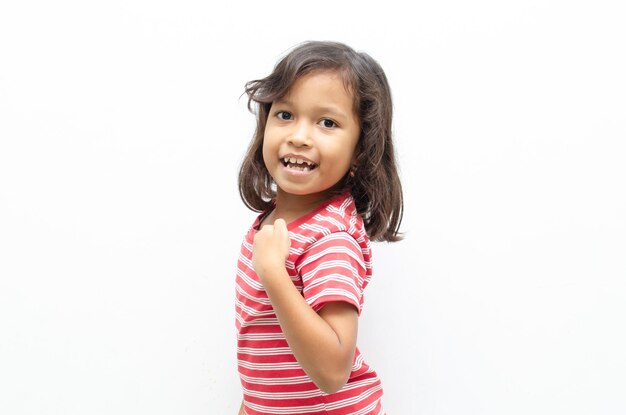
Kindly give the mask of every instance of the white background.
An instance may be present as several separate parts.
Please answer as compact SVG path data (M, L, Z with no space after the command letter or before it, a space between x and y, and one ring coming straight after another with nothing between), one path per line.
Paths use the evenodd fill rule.
M236 171L254 129L254 117L245 109L244 82L267 75L276 61L292 46L306 39L339 40L374 56L386 70L395 100L394 128L405 193L405 242L374 245L375 275L367 292L359 344L383 380L388 414L626 414L626 68L626 15L621 1L431 1L402 6L393 2L339 1L294 2L124 1L60 1L5 1L0 7L0 414L235 414L241 398L235 362L234 273L240 240L254 216L238 199Z

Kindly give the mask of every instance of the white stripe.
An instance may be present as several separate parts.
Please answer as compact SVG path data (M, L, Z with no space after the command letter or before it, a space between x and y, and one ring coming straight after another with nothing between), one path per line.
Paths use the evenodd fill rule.
M263 290L263 287L261 283L254 280L247 274L243 271L240 269L238 269L236 275L247 285L255 290L259 291Z
M329 222L332 226L329 228L334 228L338 231L347 231L348 229L345 225L345 224L341 222L336 220L335 218L328 216L317 215L313 218L315 219L320 223Z
M300 263L300 267L318 258L326 253L345 253L353 257L365 270L365 264L362 250L354 238L345 232L338 232L330 235L317 241L317 242L309 246L305 251L305 254L312 251L316 254L310 254ZM339 245L335 241L341 241L339 240L347 242L352 246ZM314 252L325 244L329 244L319 252Z
M325 236L330 234L331 233L330 229L324 226L319 225L315 224L305 223L301 225L300 226L301 229L311 231L315 233L320 233ZM320 219L319 215L317 215L313 218L318 221L320 220Z
M287 355L291 356L293 353L289 347L265 348L241 347L237 347L237 353L256 355L254 356L264 356L273 355L277 356L282 355Z
M268 340L285 340L285 335L281 332L277 333L252 333L242 334L238 335L238 339L255 341Z
M293 232L289 232L289 235L292 240L305 244L311 243L315 241L316 237L308 236L301 234Z
M242 367L249 370L264 372L269 371L279 371L299 369L303 370L298 362L282 362L262 363L250 362L246 360L242 359L238 359L238 364Z
M359 269L353 267L351 263L345 259L343 259L347 264L349 268L354 269L357 274L359 274L359 270L362 270L365 275L366 266L364 261L362 257L357 254L352 250L346 247L340 246L336 246L334 247L329 247L317 252L314 254L309 254L299 265L298 271L301 273L302 268L317 260L322 259L326 256L332 254L342 254L350 257L359 265ZM342 259L336 259L338 261ZM328 260L324 261L328 263Z
M313 296L307 298L307 303L311 305L315 303L319 298L329 296L337 296L347 298L351 300L355 305L359 305L360 303L359 299L352 293L345 290L333 289L326 289Z
M372 395L382 390L380 384L366 390L357 396L353 397L327 404L326 409L331 410L335 410L344 407L356 404L366 399Z
M246 406L250 408L260 412L264 412L277 415L284 414L290 415L291 414L299 414L314 413L322 411L324 409L324 405L322 404L304 407L300 406L296 407L273 407L260 405L246 402Z
M304 284L310 284L312 280L316 280L320 278L315 276L321 275L325 276L328 275L335 275L342 276L349 279L354 283L354 281L358 282L359 287L355 287L355 289L360 289L363 279L359 273L358 269L354 268L350 262L343 260L331 260L319 263L316 267L302 274L302 280ZM338 273L341 269L345 270L344 273ZM332 270L333 272L329 273L324 270Z
M301 399L307 399L322 396L322 392L318 388L313 385L314 389L307 391L281 392L261 392L248 389L243 387L244 394L253 397L262 399L273 400Z
M266 295L265 291L263 291L257 290L257 292L264 294L265 294L265 296L257 297L258 296L253 296L246 291L238 284L236 287L236 291L240 296L252 301L258 304L260 304L268 306L272 304L271 303L269 299Z
M239 301L236 301L236 307L239 307L239 315L243 315L244 311L248 316L260 317L265 316L265 317L270 316L274 316L275 314L273 309L271 308L267 310L263 311L255 309L251 307L246 306L246 305Z
M248 383L254 384L271 385L288 385L312 383L312 380L308 376L290 377L275 377L271 378L263 377L251 377L240 374L241 379ZM319 389L313 384L313 387L317 390Z
M254 326L274 326L279 324L277 318L257 318L253 320L249 320L241 327Z

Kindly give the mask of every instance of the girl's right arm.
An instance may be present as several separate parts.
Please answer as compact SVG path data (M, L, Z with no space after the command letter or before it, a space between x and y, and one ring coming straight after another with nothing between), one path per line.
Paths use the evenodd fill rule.
M242 399L241 407L240 407L238 415L246 415L244 410L244 406L243 401Z

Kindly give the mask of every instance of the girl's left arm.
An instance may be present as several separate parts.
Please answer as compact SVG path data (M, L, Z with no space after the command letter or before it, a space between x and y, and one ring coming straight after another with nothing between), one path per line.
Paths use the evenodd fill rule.
M273 225L266 225L255 235L253 249L253 266L267 293L288 343L297 360L316 385L325 393L334 393L344 386L350 374L353 362L356 344L358 321L358 313L353 305L343 302L332 302L325 305L317 313L312 309L299 292L286 271L285 264L290 244L286 223L281 219L277 219Z

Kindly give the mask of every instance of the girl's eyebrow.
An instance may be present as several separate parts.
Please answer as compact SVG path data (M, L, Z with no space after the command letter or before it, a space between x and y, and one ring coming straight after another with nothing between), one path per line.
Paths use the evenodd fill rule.
M340 110L334 107L323 106L318 108L321 112L330 114L331 115L337 117L346 117L346 116L343 111Z
M320 112L327 113L333 116L346 118L347 116L345 113L336 107L332 106L316 106L315 109ZM285 98L281 98L274 101L275 104L280 104L289 106L293 107L294 106L293 102Z

